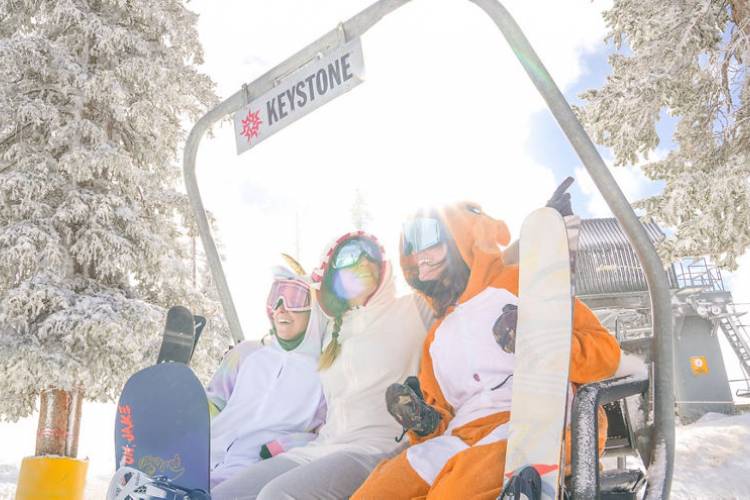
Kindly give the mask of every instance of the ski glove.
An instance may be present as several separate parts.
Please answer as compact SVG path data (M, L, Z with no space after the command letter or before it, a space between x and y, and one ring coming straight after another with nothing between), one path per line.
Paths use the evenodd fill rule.
M518 322L518 306L511 304L506 304L503 308L503 312L498 318L493 326L492 330L496 341L505 352L510 353L514 353L515 347L517 320Z
M429 435L435 431L441 419L440 414L431 406L425 403L417 377L409 376L403 384L395 383L389 386L386 391L386 403L388 412L401 424L404 433L395 441L400 442L407 431L411 430L421 436Z
M563 217L573 215L573 212L571 204L571 194L566 192L565 192L574 181L574 177L567 177L558 187L555 191L552 196L547 202L545 206L548 207L553 208L559 212Z

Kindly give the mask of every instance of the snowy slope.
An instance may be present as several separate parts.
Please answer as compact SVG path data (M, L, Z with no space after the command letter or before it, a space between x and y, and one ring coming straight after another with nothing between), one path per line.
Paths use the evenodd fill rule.
M675 471L672 489L672 499L750 499L750 413L729 417L721 414L709 413L697 422L687 426L678 426L676 430L677 434Z
M672 491L672 499L706 499L737 500L750 498L750 454L747 447L750 442L750 414L727 416L719 414L708 414L699 421L690 425L677 427L677 456ZM82 430L79 447L79 457L88 457L90 461L86 493L86 500L103 500L114 464L112 444L113 440L113 420L115 412L115 404L84 403ZM0 500L12 500L21 459L33 453L36 420L30 418L11 424L0 424L0 482Z

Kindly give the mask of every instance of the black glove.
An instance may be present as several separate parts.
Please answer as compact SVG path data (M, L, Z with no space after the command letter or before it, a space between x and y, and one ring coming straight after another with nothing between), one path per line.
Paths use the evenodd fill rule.
M506 353L514 353L515 348L516 330L518 317L517 306L510 304L506 304L503 308L503 312L498 318L492 328L493 334L497 342Z
M403 431L402 436L396 439L399 443L406 432L412 430L420 436L425 436L435 431L441 419L440 414L432 407L425 402L419 384L417 377L412 376L407 378L403 384L395 383L389 386L386 392L386 403L388 412L401 424Z
M573 215L571 203L571 194L566 192L568 188L574 181L574 177L567 177L558 187L545 205L547 207L553 208L559 212L563 217Z

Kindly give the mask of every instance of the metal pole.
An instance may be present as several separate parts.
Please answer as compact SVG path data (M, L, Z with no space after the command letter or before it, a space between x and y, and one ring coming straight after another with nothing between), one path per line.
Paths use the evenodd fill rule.
M674 452L674 415L672 317L670 297L666 276L662 263L641 224L611 173L604 163L591 140L573 113L565 99L519 27L505 8L495 0L470 0L488 14L499 28L566 135L631 242L642 264L650 291L654 332L652 348L654 367L654 386L655 392L654 429L649 464L663 468L663 474L650 475L646 493L648 497L668 498L671 486Z
M75 458L77 454L81 411L81 405L83 398L83 388L79 386L70 391L54 388L50 388L40 392L40 409L36 440L35 455L40 456L51 455L71 457Z
M239 320L223 270L216 246L211 234L209 225L198 187L195 172L195 161L198 145L203 135L208 128L242 102L240 94L237 93L211 110L198 121L189 134L185 147L184 158L184 175L187 193L195 216L213 280L216 286L233 339L237 343L241 342L244 338Z
M638 378L634 376L629 376L616 379L611 379L585 385L580 388L575 396L572 407L573 416L571 428L572 448L572 494L574 499L592 499L599 498L599 479L598 428L597 409L600 405L619 400L631 395L644 394L648 389L650 381L646 378Z

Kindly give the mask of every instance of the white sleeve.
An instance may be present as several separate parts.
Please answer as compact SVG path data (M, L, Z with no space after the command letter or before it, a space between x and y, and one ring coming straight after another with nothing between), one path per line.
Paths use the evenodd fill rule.
M413 301L417 309L422 320L424 326L426 330L429 330L435 318L434 312L426 300L419 294L412 294Z
M258 341L243 341L230 350L223 358L218 368L214 374L206 389L208 399L219 411L223 410L232 394L236 383L237 375L242 364L251 354L263 346Z

